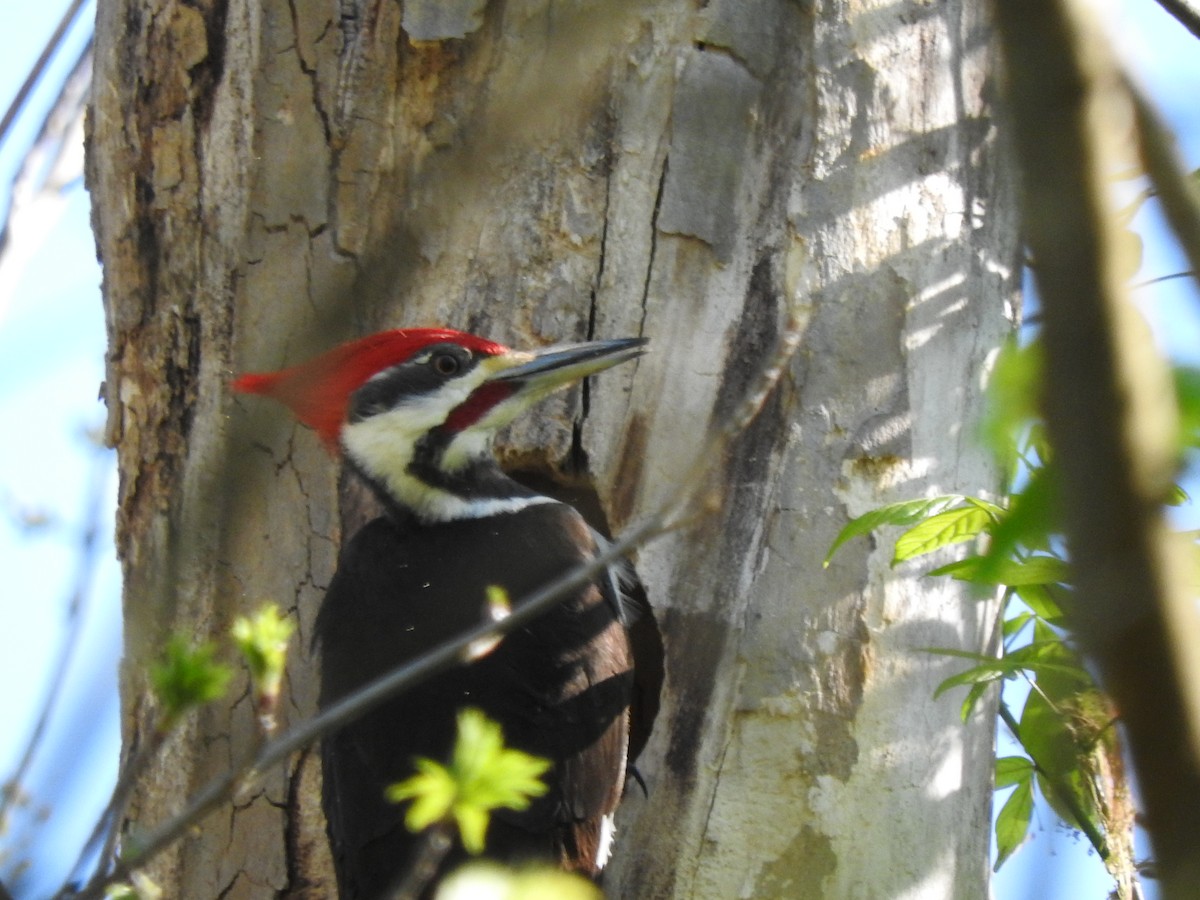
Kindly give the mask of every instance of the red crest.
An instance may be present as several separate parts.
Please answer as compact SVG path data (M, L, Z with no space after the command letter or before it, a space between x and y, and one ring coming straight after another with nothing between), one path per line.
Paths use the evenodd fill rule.
M507 352L507 347L469 334L448 329L419 328L384 331L340 345L304 363L275 372L243 374L232 382L234 391L264 395L287 405L299 420L313 428L332 452L339 452L338 437L346 418L351 395L374 374L405 361L427 346L443 343L455 343L481 355L497 355Z

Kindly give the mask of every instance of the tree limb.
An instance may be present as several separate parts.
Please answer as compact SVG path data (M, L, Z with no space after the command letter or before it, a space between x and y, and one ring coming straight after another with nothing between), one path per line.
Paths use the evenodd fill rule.
M1188 260L1193 278L1200 272L1200 186L1187 173L1177 152L1174 139L1156 111L1148 102L1135 85L1127 81L1126 86L1134 102L1139 150L1146 173L1150 178L1161 202L1165 216Z
M83 5L83 0L71 0L70 4L59 21L54 31L3 115L0 119L0 145L7 138L9 130L17 115L44 72L54 54L60 48L63 38Z
M1157 0L1160 6L1171 15L1195 37L1200 38L1200 5L1194 0Z
M1102 37L1079 3L1069 0L999 0L995 4L1018 155L1023 175L1022 215L1044 307L1047 358L1046 419L1061 470L1066 531L1080 596L1071 609L1071 624L1118 706L1129 739L1166 897L1196 897L1200 888L1200 858L1195 839L1200 827L1200 659L1200 620L1184 579L1186 559L1167 528L1161 508L1177 464L1174 396L1166 364L1156 353L1144 323L1130 303L1121 275L1120 239L1109 201L1109 174L1120 168L1121 105L1129 99Z

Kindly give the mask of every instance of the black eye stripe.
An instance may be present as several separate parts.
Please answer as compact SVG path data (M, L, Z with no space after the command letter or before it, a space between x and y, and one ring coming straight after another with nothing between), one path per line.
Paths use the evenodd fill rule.
M348 412L348 421L354 423L393 409L411 399L434 393L449 381L463 376L478 364L480 357L455 344L443 344L430 347L408 361L379 372L361 386L351 397Z

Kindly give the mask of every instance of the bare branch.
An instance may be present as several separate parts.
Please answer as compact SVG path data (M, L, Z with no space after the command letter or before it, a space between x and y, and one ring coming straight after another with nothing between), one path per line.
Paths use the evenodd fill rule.
M81 53L13 179L8 209L0 215L0 318L9 303L20 275L29 259L42 246L66 204L65 187L77 181L82 173L84 111L91 84L92 45L90 41Z
M120 773L107 805L98 818L92 832L83 846L68 876L67 881L74 881L81 873L89 858L98 851L93 880L109 872L111 868L109 862L113 856L120 834L122 818L139 778L143 775L150 763L162 749L167 733L156 729L151 735L150 739L136 750L127 762Z
M1177 152L1174 139L1156 111L1132 82L1127 81L1126 87L1134 101L1140 154L1147 174L1150 178L1161 201L1165 215L1189 262L1191 273L1200 273L1200 186L1187 173Z
M1157 0L1160 6L1170 14L1194 36L1200 39L1200 5L1194 0Z
M58 49L65 34L83 5L84 0L72 0L33 66L0 121L0 145L5 140L12 124L30 94L47 67L51 58Z

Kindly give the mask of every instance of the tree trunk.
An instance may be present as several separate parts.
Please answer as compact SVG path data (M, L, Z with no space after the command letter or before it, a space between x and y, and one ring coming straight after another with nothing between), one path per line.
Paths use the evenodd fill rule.
M447 324L514 345L647 334L654 352L515 425L502 451L511 465L591 493L614 531L652 509L700 451L706 424L727 415L771 354L790 309L807 322L800 350L760 416L718 465L719 512L642 550L637 562L666 637L667 689L653 739L640 764L650 797L631 789L606 890L614 897L986 897L993 718L959 724L956 698L932 701L933 687L959 667L921 647L990 648L995 607L909 568L889 570L890 547L857 540L823 570L821 559L846 519L892 499L995 488L997 476L971 434L986 357L1011 327L1017 242L989 109L988 31L977 4L715 1L710 4L437 0L314 2L310 0L115 0L99 5L89 172L110 329L110 438L121 450L120 544L126 579L125 733L128 753L151 727L145 665L170 631L221 637L236 614L273 599L297 618L283 725L314 711L311 625L343 536L364 515L315 438L279 412L229 396L230 372L285 366L351 336L402 324ZM208 819L152 868L172 898L332 896L314 757L302 757ZM171 741L135 796L129 829L157 824L254 740L250 698L237 689Z

